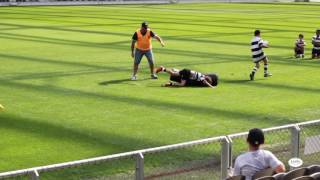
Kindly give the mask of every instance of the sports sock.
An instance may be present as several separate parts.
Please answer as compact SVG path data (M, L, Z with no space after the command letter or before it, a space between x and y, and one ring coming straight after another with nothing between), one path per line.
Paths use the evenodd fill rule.
M257 67L254 67L251 74L254 75L257 71L258 70Z
M265 64L264 67L264 74L268 74L268 64Z

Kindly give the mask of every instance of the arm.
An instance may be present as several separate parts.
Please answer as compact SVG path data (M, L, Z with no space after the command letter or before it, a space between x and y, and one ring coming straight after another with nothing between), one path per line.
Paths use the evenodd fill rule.
M160 43L163 48L165 44L164 43L160 36L156 35L154 35L154 38L158 40Z
M281 164L277 166L274 170L276 173L280 173L285 172L285 168L283 164Z
M315 38L312 38L312 44L315 45Z
M264 48L268 48L269 46L267 43L266 45L262 39L260 39L259 44L260 47Z
M181 87L185 86L186 84L186 80L183 80L182 78L181 83L177 82L172 82L172 86Z
M132 39L131 46L131 57L134 58L134 52L135 42L137 41L133 40Z
M268 48L270 46L268 45L261 44L261 47L264 48Z
M234 169L233 170L233 174L231 175L235 176L240 175L241 171L240 173L240 168L239 159L237 158L235 162Z
M203 82L203 83L207 85L208 87L215 88L215 86L212 86L208 81L204 79Z
M267 151L268 155L268 157L267 157L269 160L269 166L273 168L273 170L277 173L285 172L285 167L283 163L272 153L269 151Z

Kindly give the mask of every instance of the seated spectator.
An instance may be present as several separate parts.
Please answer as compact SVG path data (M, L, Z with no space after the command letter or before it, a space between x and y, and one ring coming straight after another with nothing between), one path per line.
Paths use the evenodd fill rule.
M264 144L264 134L262 130L260 129L255 128L250 130L247 138L247 142L249 146L249 152L247 152L237 157L235 163L233 175L235 176L240 175L246 176L246 180L251 180L253 175L258 172L264 169L269 168L271 167L274 171L276 173L285 172L285 168L282 162L276 158L274 154L271 152L266 150L260 149L260 145Z

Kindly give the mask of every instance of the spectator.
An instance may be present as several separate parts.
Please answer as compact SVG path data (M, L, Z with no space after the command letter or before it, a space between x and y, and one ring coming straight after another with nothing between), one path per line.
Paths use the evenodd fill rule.
M274 154L271 152L266 150L260 149L260 145L264 144L264 134L262 130L260 129L255 128L250 130L247 138L247 142L249 146L249 152L247 152L237 157L235 163L233 175L235 176L240 175L246 176L246 180L251 180L253 175L258 172L265 169L270 168L272 168L276 174L277 173L284 172L285 168L282 162L276 158Z

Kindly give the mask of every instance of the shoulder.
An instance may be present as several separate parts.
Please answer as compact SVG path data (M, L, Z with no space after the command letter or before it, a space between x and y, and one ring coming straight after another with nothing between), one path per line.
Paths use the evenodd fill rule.
M149 31L151 36L154 37L155 35L155 33L151 30Z
M260 150L262 154L266 157L271 158L275 157L275 156L271 151L267 150Z
M178 73L183 76L188 76L190 74L190 70L188 69L183 69Z
M240 155L236 158L236 161L239 162L246 160L250 155L250 154L251 153L248 152L244 153Z

